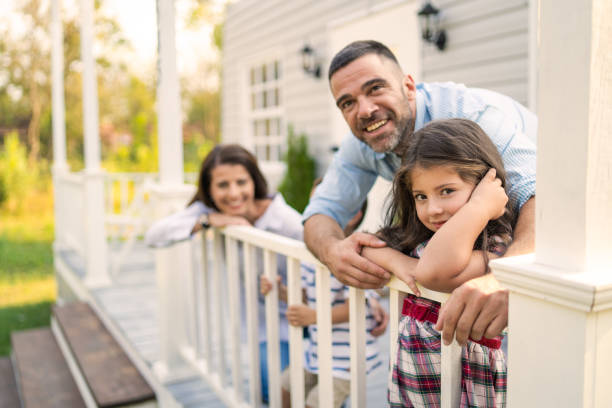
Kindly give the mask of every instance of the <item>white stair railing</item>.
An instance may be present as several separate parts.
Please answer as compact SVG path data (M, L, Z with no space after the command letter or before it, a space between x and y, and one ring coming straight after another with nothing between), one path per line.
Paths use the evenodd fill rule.
M287 258L288 304L302 303L300 263L307 263L316 267L316 277L320 406L332 406L333 397L332 376L332 331L329 271L308 251L303 242L294 240L250 227L231 226L220 230L212 229L188 244L193 248L202 247L201 267L188 266L188 282L181 287L198 284L199 290L189 292L197 296L186 295L171 282L182 276L177 270L160 270L158 265L158 284L164 300L161 306L172 308L159 314L168 322L161 324L161 343L168 361L159 361L167 380L176 380L178 372L183 372L185 377L197 373L208 383L221 400L229 406L261 407L258 307L258 276L263 273L272 282L276 282L278 254ZM366 316L364 291L351 287L349 297L350 309L351 407L365 407L366 374L365 365L365 322ZM280 378L280 354L278 338L278 294L276 287L266 298L266 318L269 391L269 407L281 407ZM461 380L460 347L456 345L442 346L442 407L458 407ZM304 407L305 396L303 370L302 328L289 326L290 348L291 398L293 407ZM403 296L410 289L402 282L394 278L389 284L391 316L390 324L391 360L395 354L397 336ZM168 269L172 266L184 268L184 243L157 252L158 261ZM442 302L447 295L423 289L424 296ZM195 317L190 321L177 322L189 316ZM245 376L248 381L248 395L244 386Z

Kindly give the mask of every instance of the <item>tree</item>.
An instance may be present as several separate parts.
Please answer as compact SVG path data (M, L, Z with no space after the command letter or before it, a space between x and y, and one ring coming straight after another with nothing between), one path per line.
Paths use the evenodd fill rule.
M314 159L309 155L306 135L302 134L296 137L292 126L289 126L288 135L287 151L284 156L284 160L286 164L286 171L284 177L279 186L278 191L282 193L287 203L301 213L306 207L315 177L315 173L316 165Z

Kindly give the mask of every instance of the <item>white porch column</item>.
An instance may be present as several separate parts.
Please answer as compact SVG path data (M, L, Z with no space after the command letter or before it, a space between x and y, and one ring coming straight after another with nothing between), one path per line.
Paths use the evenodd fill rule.
M179 83L176 60L175 33L175 23L174 0L157 0L158 38L158 87L157 92L159 161L160 181L161 185L178 185L183 183L183 153Z
M612 273L612 137L612 3L608 0L541 0L540 29L538 111L539 115L536 227L536 254L494 262L493 268L500 281L510 288L508 401L510 407L612 407Z
M85 282L87 286L92 287L102 286L110 284L107 263L108 256L104 220L104 206L103 173L100 167L100 146L98 116L98 103L97 84L93 51L94 0L81 0L81 25L80 29L81 37L81 56L83 64L82 80L83 84L83 120L85 160L85 178L86 234L86 273Z
M61 16L61 0L52 0L51 5L51 30L52 52L52 120L53 142L53 172L60 172L68 171L66 156L65 112L64 89L64 67L63 30Z
M64 73L63 66L64 62L63 39L63 30L61 16L61 0L52 0L51 5L51 21L50 32L51 30L52 62L51 66L52 74L52 117L53 159L52 174L54 189L54 215L55 239L54 246L62 246L62 232L64 227L61 200L61 190L60 183L61 177L69 171L66 159L65 111L64 90Z

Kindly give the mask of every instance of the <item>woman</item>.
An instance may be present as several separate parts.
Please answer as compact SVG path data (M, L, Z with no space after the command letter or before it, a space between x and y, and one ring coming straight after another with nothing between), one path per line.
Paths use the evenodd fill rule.
M267 182L258 167L255 157L245 149L237 145L218 145L208 155L203 162L199 176L197 192L185 209L158 221L146 232L145 241L150 247L163 247L189 238L203 228L233 225L247 225L298 240L302 240L303 231L300 214L286 203L280 193L268 195ZM262 296L259 300L259 322L262 389L263 400L267 401L268 388L267 383L267 362L265 328L265 309ZM286 367L289 361L288 326L285 314L286 306L281 302L279 306L279 332L282 370ZM285 262L279 262L278 273L286 284L286 271Z

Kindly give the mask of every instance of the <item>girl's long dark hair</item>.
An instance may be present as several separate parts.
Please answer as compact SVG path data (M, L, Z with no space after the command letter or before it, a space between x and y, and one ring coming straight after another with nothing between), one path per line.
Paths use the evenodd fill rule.
M391 204L387 213L384 227L376 234L392 248L407 253L434 234L418 218L414 198L412 193L411 174L415 167L428 168L439 166L451 166L464 181L477 184L491 167L496 169L496 177L500 178L503 187L507 190L506 175L501 157L497 149L490 139L475 122L464 119L448 119L432 122L413 134L408 150L403 158L401 167L394 178ZM496 220L490 220L485 228L475 242L474 249L484 250L485 262L488 262L487 250L494 246L509 246L514 222L513 205L509 199L504 215Z
M230 144L226 145L218 145L207 155L202 164L199 174L196 193L187 205L190 205L197 201L202 201L205 205L218 211L210 193L212 170L216 167L223 164L234 165L242 165L250 175L254 183L255 190L254 195L254 199L263 199L267 197L268 193L267 183L265 178L258 167L256 158L247 149L235 144Z

